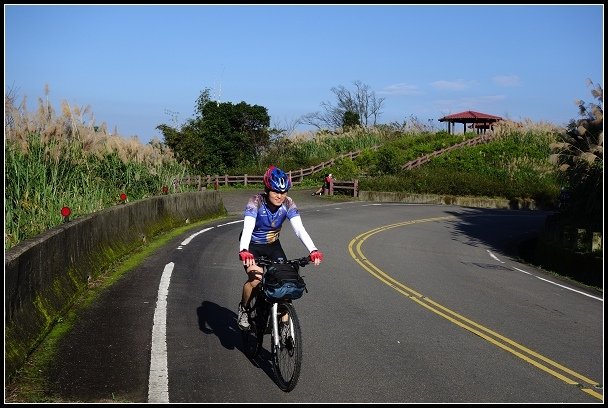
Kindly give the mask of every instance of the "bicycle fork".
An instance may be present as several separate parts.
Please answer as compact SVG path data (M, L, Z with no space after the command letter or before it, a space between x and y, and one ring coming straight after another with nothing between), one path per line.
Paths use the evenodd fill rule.
M272 337L274 343L274 347L279 347L280 336L278 326L278 303L274 302L272 305L271 313L272 325L273 336Z
M273 342L274 346L278 348L280 343L279 323L278 302L273 302L271 309L271 320L273 337ZM291 319L288 319L287 323L289 324L289 328L292 339L294 336L294 330L293 325Z

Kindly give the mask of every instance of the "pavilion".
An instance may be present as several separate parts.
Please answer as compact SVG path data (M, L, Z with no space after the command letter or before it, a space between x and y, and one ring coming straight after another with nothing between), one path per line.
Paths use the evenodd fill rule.
M471 124L472 128L478 133L484 133L488 130L493 130L493 124L498 121L503 120L501 117L493 115L472 111L467 111L445 116L437 120L440 122L448 122L448 134L452 134L456 123L462 123L463 125L464 133L466 133L467 124Z

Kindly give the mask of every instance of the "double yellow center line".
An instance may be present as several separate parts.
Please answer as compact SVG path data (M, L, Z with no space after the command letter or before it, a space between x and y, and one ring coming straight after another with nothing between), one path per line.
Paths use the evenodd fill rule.
M453 216L446 216L408 221L387 225L373 229L357 236L350 242L348 247L350 255L364 269L377 278L397 291L423 307L457 325L475 334L496 346L515 355L523 360L569 384L577 387L584 392L602 401L604 395L594 390L601 386L597 381L592 380L537 353L512 340L501 335L443 306L392 278L377 267L366 258L361 249L363 242L373 235L394 228L429 222L442 221L457 218Z

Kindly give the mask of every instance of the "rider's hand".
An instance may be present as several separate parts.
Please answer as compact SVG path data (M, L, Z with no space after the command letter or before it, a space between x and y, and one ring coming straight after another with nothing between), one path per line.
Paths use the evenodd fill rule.
M244 249L239 252L239 257L245 266L250 266L254 264L254 255L247 250L245 249Z
M323 253L317 250L315 250L310 253L310 257L311 261L313 261L315 265L319 265L323 259Z

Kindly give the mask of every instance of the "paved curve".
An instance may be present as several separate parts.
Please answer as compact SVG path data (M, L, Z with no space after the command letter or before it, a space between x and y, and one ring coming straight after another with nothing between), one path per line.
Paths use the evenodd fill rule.
M301 300L309 337L317 340L308 347L307 373L294 393L286 394L277 391L266 371L268 367L252 367L238 351L238 337L225 322L234 320L233 300L242 278L225 272L233 270L235 262L226 262L226 249L235 245L239 229L234 225L211 231L198 238L204 245L179 251L181 272L175 275L170 288L173 298L170 310L173 326L184 331L168 333L173 374L170 385L173 401L243 401L243 389L253 377L258 387L270 390L265 402L328 401L517 401L558 401L589 402L584 394L493 348L458 330L448 337L454 328L394 294L392 289L378 284L356 268L335 269L340 262L349 262L342 252L343 242L336 244L335 225L348 230L347 237L356 236L370 222L369 211L362 208L356 211L358 218L337 210L332 199L310 196L310 190L292 190L291 194L304 212L320 210L318 218L305 215L305 224L310 226L322 247L333 253L326 266L333 274L308 274L315 294ZM525 275L510 270L490 268L485 253L477 248L480 244L500 247L497 233L481 234L486 228L473 217L448 229L442 223L428 223L406 229L390 229L381 236L395 239L368 240L365 256L383 264L382 269L396 273L409 271L384 256L387 250L418 247L425 242L425 229L431 228L429 240L419 251L408 250L408 264L421 265L428 260L416 260L413 255L429 256L438 263L424 274L403 276L404 281L449 304L464 300L457 309L504 332L518 332L527 318L540 313L545 321L560 325L574 320L581 329L593 318L588 313L571 317L578 307L566 307L566 293L558 289L545 300ZM161 270L157 267L173 261L182 237L173 240L112 286L87 310L60 346L59 359L49 373L48 391L67 401L112 402L145 402L149 368L145 363L150 357L149 335ZM560 360L584 365L582 372L599 376L588 367L596 364L593 354L582 352L597 349L593 340L602 334L587 332L583 340L592 346L577 351L561 339L540 335L540 327L516 334L537 349L558 347ZM332 301L332 291L346 276L358 280L357 291L345 290L340 297L348 307L342 311L334 304L335 313L350 322L336 326L326 308ZM227 222L238 219L251 190L233 190L222 195L229 214ZM381 217L383 225L402 221L405 214L418 219L426 217L427 206L400 206L392 206L394 219ZM356 337L361 322L354 310L375 317L364 320L383 336L371 342L371 337ZM357 339L362 343L355 356L341 355L340 343L322 341L334 339ZM442 280L461 274L467 278L449 286L425 281L444 270L451 271ZM385 377L381 370L394 365L395 371L407 368L406 375L416 375L408 381L398 376ZM514 303L517 311L523 313L512 321L511 315L490 306ZM475 300L490 289L495 290L491 302L477 308ZM524 287L506 291L505 273L514 281L523 280ZM432 244L440 231L448 235L449 248ZM469 262L454 262L456 248L465 248ZM361 364L369 369L366 376L353 375ZM435 211L464 211L454 207L435 207ZM402 354L415 346L419 354ZM494 367L510 367L508 372L495 371ZM499 211L480 210L482 214L503 213ZM352 202L348 207L371 207ZM369 376L374 378L373 387L367 387ZM580 336L579 330L569 333L557 330L569 335ZM329 319L322 330L316 324ZM396 342L385 344L388 337L400 340ZM470 285L481 279L480 289ZM496 302L504 294L508 302ZM384 362L376 366L366 359ZM339 364L323 364L337 359ZM467 295L457 292L460 285ZM373 284L364 291L362 284ZM401 321L394 327L388 322ZM494 364L484 364L490 357ZM199 305L193 317L193 306ZM481 253L483 261L475 259ZM423 377L429 371L433 377Z

